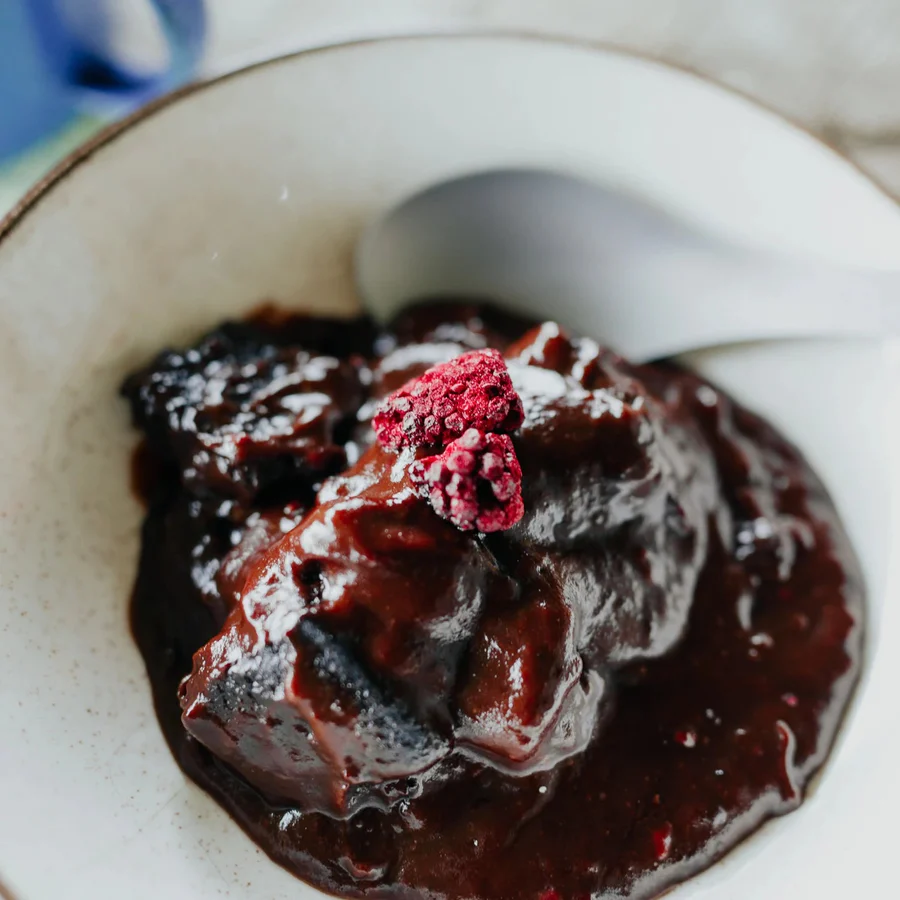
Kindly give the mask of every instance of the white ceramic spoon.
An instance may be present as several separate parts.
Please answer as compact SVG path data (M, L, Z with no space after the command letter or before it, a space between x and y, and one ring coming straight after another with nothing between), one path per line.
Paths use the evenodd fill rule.
M564 322L573 330L596 336L633 359L644 360L720 344L768 339L847 336L879 337L900 332L900 272L855 270L730 244L705 235L644 202L583 180L545 171L494 171L445 182L405 201L367 228L357 250L357 280L370 311L385 319L410 299L436 294L479 295L515 302L519 311Z

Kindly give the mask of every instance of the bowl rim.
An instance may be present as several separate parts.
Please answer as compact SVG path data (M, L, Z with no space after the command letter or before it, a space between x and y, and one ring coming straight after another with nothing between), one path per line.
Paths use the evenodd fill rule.
M30 221L42 200L99 151L132 129L172 105L219 84L266 67L288 62L297 58L377 45L385 46L434 41L514 42L529 45L547 45L594 54L616 56L649 64L657 69L683 75L714 88L718 92L765 113L790 129L808 137L846 167L853 171L896 207L900 208L900 195L895 194L837 145L821 134L748 92L724 83L688 65L667 60L653 54L606 41L545 34L533 31L513 29L488 29L490 30L424 31L398 35L364 38L311 47L267 57L225 72L192 82L163 95L128 115L101 128L98 132L67 154L33 184L0 220L0 253L4 250L6 241L23 221ZM5 880L0 872L0 900L21 900ZM857 698L851 701L851 706L859 702ZM829 755L837 749L836 743Z
M298 58L361 47L438 40L514 41L529 44L543 44L606 55L614 55L648 63L661 69L688 76L765 113L813 140L839 161L853 170L893 204L900 207L900 197L832 141L769 103L739 88L723 83L691 66L665 59L654 54L608 41L549 34L519 29L486 29L488 30L425 31L399 35L371 37L310 47L265 58L211 77L190 82L161 96L121 119L110 123L65 156L27 190L0 220L0 246L57 185L98 151L134 127L170 106L207 89L250 72Z

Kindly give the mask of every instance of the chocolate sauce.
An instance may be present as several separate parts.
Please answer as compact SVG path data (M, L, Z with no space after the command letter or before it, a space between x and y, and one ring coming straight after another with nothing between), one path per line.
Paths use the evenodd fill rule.
M225 325L185 353L165 352L123 387L146 441L139 468L149 505L131 615L166 739L183 770L214 797L273 859L316 887L344 896L482 898L652 897L710 864L769 818L794 810L828 753L859 673L863 617L862 577L830 500L798 452L769 425L699 377L670 364L634 366L590 340L572 337L551 322L537 327L484 306L444 303L414 308L381 333L369 321L338 322L274 316ZM525 517L510 530L486 535L461 531L435 514L408 479L415 451L393 452L374 442L369 420L379 400L431 366L485 345L502 350L526 417L512 437L522 470Z

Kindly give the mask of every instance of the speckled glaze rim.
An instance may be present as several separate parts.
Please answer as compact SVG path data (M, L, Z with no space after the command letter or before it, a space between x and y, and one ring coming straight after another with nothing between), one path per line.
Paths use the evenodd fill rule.
M515 29L496 29L479 31L415 32L401 35L367 38L308 48L267 58L204 80L192 82L155 100L126 117L105 127L64 157L31 187L0 220L0 250L3 243L40 203L43 198L97 152L123 134L167 107L206 89L266 66L273 66L299 57L356 47L428 40L498 40L517 41L528 44L549 44L565 48L620 56L640 60L661 68L690 76L767 113L793 129L810 137L855 171L892 202L900 207L900 199L845 152L826 138L767 103L737 88L723 84L691 67L625 46L600 40L583 39ZM0 874L0 900L28 900L12 892Z
M676 72L688 75L767 113L793 129L807 135L853 169L888 199L900 206L900 200L888 188L841 149L824 137L765 102L739 89L723 84L691 67L666 60L654 55L613 43L519 30L498 29L481 31L420 32L394 36L368 38L308 48L264 59L205 80L192 82L155 100L126 117L107 126L66 156L30 188L0 221L0 245L53 188L98 151L127 131L169 106L205 89L263 67L274 65L303 56L370 45L441 39L454 40L509 40L538 44L549 44L574 49L633 58ZM0 899L4 896L0 883Z

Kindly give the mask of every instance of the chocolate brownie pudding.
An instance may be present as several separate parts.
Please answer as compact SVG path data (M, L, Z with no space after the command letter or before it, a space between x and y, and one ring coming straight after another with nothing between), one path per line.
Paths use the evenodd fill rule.
M794 809L828 754L858 676L864 603L859 569L827 493L795 448L771 426L693 373L668 363L638 366L554 323L532 324L477 303L436 303L412 307L384 330L367 320L337 321L266 314L220 327L187 351L166 351L123 387L145 441L136 465L148 508L132 612L134 633L146 662L163 731L181 768L220 803L274 860L318 888L344 896L565 900L590 897L649 898L706 867L766 820Z

